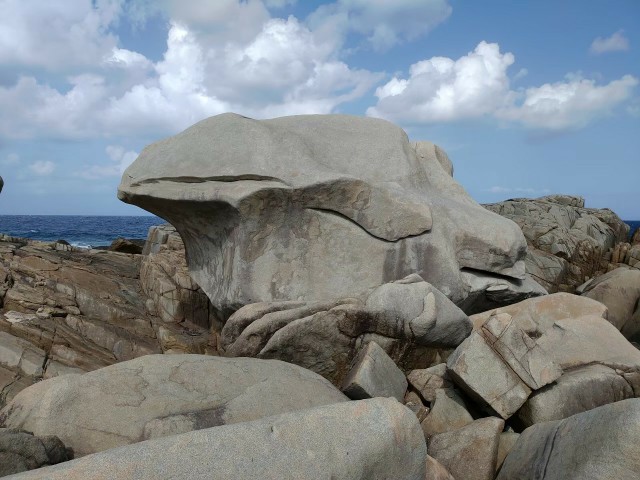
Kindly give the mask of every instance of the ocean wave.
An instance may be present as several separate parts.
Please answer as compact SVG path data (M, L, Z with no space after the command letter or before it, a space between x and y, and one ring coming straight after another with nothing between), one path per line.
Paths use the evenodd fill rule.
M93 248L92 245L88 244L81 243L77 242L71 242L70 245L74 247L83 249L87 249L89 250Z

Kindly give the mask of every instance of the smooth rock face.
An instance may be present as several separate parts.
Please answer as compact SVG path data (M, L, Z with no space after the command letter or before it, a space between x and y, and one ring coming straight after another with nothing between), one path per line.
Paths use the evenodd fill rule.
M383 120L339 115L308 115L257 121L234 114L224 114L201 121L180 134L148 146L124 174L118 192L119 198L162 216L177 228L184 240L190 272L224 317L250 303L282 301L332 301L417 273L457 303L495 286L520 289L519 298L540 294L540 287L526 279L523 260L527 243L515 224L478 206L451 177L445 152L429 142L410 143L403 130Z
M443 294L415 274L398 281L386 284L356 297L328 302L266 302L245 306L229 318L222 329L220 346L225 355L273 358L296 364L320 374L337 385L341 385L359 348L372 340L378 343L401 369L408 370L437 362L439 349L457 347L469 334L472 327L468 317Z
M37 437L28 432L15 429L0 428L0 477L59 463L70 460L73 456L67 450L62 442L56 436Z
M429 402L435 401L436 393L439 389L452 387L453 386L446 372L446 364L442 363L426 369L417 369L412 371L407 375L407 379L412 388L416 390L424 401Z
M378 397L393 397L402 403L407 389L407 380L403 373L381 347L375 342L369 342L356 357L352 368L344 383L342 390L349 398L356 400Z
M640 435L640 399L630 399L603 406L575 415L563 420L541 423L528 428L523 432L506 458L497 479L502 480L553 480L557 479L574 480L636 480L640 471L640 446L638 442Z
M427 474L424 480L455 480L453 476L449 472L442 464L432 457L428 455L427 458Z
M0 423L8 427L25 429L37 435L56 435L79 456L149 439L216 426L253 420L267 416L328 404L346 401L346 397L327 381L314 373L284 362L252 359L233 359L196 355L150 355L80 375L65 375L38 383L22 391L0 413Z
M529 246L525 261L527 272L551 293L562 291L572 292L587 279L606 272L609 267L609 262L616 263L620 260L612 259L609 251L619 243L627 241L629 228L615 213L607 209L594 209L584 208L584 198L562 195L553 195L536 199L513 199L484 207L515 222L520 226Z
M608 320L627 338L633 340L640 340L640 270L624 268L619 268L591 280L579 288L579 292L584 296L598 301L607 306L609 311Z
M453 477L457 479L474 480L494 480L500 435L504 426L504 420L493 417L489 417L477 420L460 429L432 436L428 443L429 455L433 457L446 467Z
M42 478L68 480L90 478L96 480L123 478L134 480L154 480L160 478L192 480L241 478L274 479L334 478L348 480L390 479L405 480L425 480L427 455L425 442L414 414L393 399L378 398L326 406L264 418L260 420L212 428L140 443L103 452L35 472L20 474L17 479Z

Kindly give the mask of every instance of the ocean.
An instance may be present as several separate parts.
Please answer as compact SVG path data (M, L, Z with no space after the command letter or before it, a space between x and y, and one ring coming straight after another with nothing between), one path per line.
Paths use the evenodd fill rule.
M163 219L156 216L82 216L0 215L0 232L13 236L45 241L53 241L64 239L74 246L85 247L93 247L110 245L113 240L119 237L141 239L145 239L150 226L166 223ZM630 235L640 226L640 221L624 221L631 226Z
M0 215L0 233L12 236L45 241L55 241L63 238L72 245L85 248L109 245L118 237L137 239L146 239L149 227L165 223L163 219L156 216L78 216L66 215L62 216L46 215Z

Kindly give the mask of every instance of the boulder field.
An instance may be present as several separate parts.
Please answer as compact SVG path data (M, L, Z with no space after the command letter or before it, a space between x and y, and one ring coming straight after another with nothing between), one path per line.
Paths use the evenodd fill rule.
M402 130L384 121L338 115L289 117L260 122L229 113L200 122L181 134L149 146L124 174L118 195L174 223L151 228L144 248L118 242L120 251L83 251L62 243L50 244L0 236L0 474L15 478L104 479L307 478L428 480L563 479L640 479L637 449L640 438L640 368L639 331L640 276L628 253L626 231L613 212L586 210L581 199L558 195L535 200L513 200L489 207L517 223L481 207L453 180L453 166L443 150L428 142L409 142ZM560 274L548 277L534 269L538 256L560 264ZM549 295L533 278L555 293Z

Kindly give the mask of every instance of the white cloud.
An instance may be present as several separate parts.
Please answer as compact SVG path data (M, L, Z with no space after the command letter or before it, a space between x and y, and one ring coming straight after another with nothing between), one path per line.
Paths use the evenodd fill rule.
M568 74L565 81L515 91L511 89L507 69L516 61L511 53L500 53L499 45L481 42L474 51L456 60L443 57L436 57L413 64L410 69L408 78L395 77L376 90L377 104L366 111L368 115L385 118L396 122L419 123L433 123L477 118L488 116L504 121L519 123L528 128L558 131L583 127L595 119L609 114L613 109L632 97L633 91L639 80L629 74L603 85L598 85L593 79L585 79L579 74ZM523 74L521 69L513 78L522 78Z
M108 145L105 151L111 162L110 164L98 165L92 165L77 173L75 175L89 180L98 179L106 177L118 177L122 175L126 169L137 158L138 153L134 151L127 151L124 147L116 145Z
M628 40L624 35L623 30L619 30L607 38L597 37L592 43L590 47L590 52L594 54L599 54L617 51L625 51L629 50L629 44Z
M55 164L51 161L47 160L45 161L37 161L29 165L30 171L36 175L41 176L47 176L52 174L55 169Z
M572 75L564 82L559 82L526 89L524 93L524 99L521 104L512 106L497 112L497 117L519 122L528 127L549 130L563 130L583 127L597 117L604 116L610 113L613 108L631 98L634 87L639 83L637 78L630 75L626 75L605 85L596 85L595 80L585 79L577 75Z
M514 56L510 53L501 53L498 44L482 42L473 51L455 61L445 57L435 57L411 65L408 78L403 79L395 77L374 92L378 99L377 105L366 110L369 115L399 121L427 123L447 121L478 117L492 113L506 104L510 97L507 69L514 61Z
M68 67L89 66L106 55L117 45L117 38L107 30L117 21L122 11L121 6L123 0L48 0L44 2L36 0L3 0L0 18L0 64L44 67L53 70L63 70Z
M451 13L452 9L447 0L339 0L334 3L319 7L309 18L311 25L315 27L325 24L331 24L339 32L353 31L366 36L368 41L376 51L384 51L403 41L409 41L427 33L448 18Z

